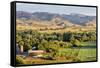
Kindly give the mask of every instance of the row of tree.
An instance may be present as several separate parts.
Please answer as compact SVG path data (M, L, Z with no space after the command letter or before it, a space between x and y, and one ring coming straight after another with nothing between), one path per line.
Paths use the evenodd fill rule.
M46 33L40 33L36 31L31 30L27 30L25 31L17 31L16 36L16 41L19 45L20 46L24 46L24 51L28 51L26 50L32 49L33 45L34 47L35 45L36 49L40 49L48 51L49 52L58 50L56 49L59 48L63 47L64 48L69 47L73 47L80 46L80 42L92 41L96 41L96 32L90 32L76 33L67 32L63 33L54 33L50 34Z

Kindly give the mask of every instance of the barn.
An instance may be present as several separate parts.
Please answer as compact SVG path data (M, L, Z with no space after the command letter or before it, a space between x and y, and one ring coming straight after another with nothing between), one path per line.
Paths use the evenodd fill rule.
M42 57L42 55L46 53L44 50L29 50L28 53L28 55L34 57L34 56L37 57Z

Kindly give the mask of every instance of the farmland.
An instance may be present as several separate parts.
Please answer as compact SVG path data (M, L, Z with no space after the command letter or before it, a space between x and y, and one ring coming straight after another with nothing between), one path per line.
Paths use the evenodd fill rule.
M74 62L78 62L91 61L95 61L96 59L96 47L95 43L91 43L87 42L84 44L88 43L89 45L87 45L90 46L90 48L63 48L59 49L59 55L62 54L63 55L64 54L67 56L63 57L64 56L60 57L56 57L56 59L52 60L48 60L40 58L35 58L29 57L23 58L23 63L26 64L43 64L56 63L63 63ZM91 46L90 45L91 45L95 47L91 48ZM86 45L83 45L83 42L82 44L83 46L88 46ZM77 53L78 53L78 54L77 55ZM45 55L44 54L44 56L45 56Z
M96 23L95 16L77 15L66 15L64 19L63 15L46 13L45 12L43 13L47 16L41 16L42 12L38 13L33 13L33 16L35 17L24 18L28 16L25 14L27 16L24 16L23 12L21 12L22 16L19 14L18 18L16 20L16 63L17 65L30 64L44 64L61 63L78 62L95 61L97 60L96 51L97 43L96 45L97 38L96 33L97 35L96 28ZM29 17L31 15L30 13ZM53 15L55 16L52 16ZM49 17L50 16L52 17ZM76 19L73 19L74 18Z
M17 55L17 57L21 58L22 62L23 63L18 62L18 64L44 64L55 63L76 62L91 61L96 61L96 39L95 32L86 32L82 33L84 32L77 33L73 32L75 33L70 32L64 33L48 33L44 32L44 34L42 31L42 33L38 31L29 30L21 31L23 30L19 31L16 35L17 41L19 44L19 45L23 45L24 47L24 51L27 51L31 49L35 46L36 48L36 50L43 50L47 52L44 54L42 54L42 57L36 58L32 58L32 56L28 56L26 57L23 55ZM79 39L78 36L81 36ZM16 58L19 60L21 59ZM47 57L51 56L50 57L50 58Z

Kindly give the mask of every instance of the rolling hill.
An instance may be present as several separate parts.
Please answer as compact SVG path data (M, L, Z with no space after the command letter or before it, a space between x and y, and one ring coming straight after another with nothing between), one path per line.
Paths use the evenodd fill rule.
M81 14L77 14L73 13L69 15L63 14L59 14L44 12L36 12L32 13L21 11L17 11L16 15L17 19L17 21L16 19L17 23L18 29L31 29L38 30L36 29L44 31L42 30L57 30L61 29L62 30L63 28L65 32L67 28L67 30L72 30L73 30L73 29L78 31L81 30L85 31L90 30L95 30L96 28L96 16L89 16Z
M78 14L72 13L69 15L63 14L59 14L44 12L37 12L31 13L23 11L18 11L16 12L16 16L17 18L26 19L30 19L38 21L50 21L55 18L60 18L62 20L67 20L75 24L77 24L82 25L88 22L96 19L96 16L86 16L88 15Z

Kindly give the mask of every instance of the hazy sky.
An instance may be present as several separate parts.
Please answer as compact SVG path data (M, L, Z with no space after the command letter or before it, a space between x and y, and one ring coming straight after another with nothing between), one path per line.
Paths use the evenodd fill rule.
M53 13L66 14L74 13L83 14L87 15L96 16L96 8L94 7L82 7L78 6L80 7L74 6L66 6L52 5L47 5L39 4L35 4L21 3L17 3L16 5L16 9L17 11L21 11L34 12L48 12Z

